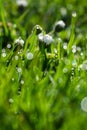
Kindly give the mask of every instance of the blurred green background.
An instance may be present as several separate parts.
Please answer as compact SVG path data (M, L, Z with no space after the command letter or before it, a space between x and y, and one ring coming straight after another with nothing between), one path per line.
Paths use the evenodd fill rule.
M26 0L24 3L24 0L9 0L5 1L1 0L0 6L2 6L1 11L0 11L2 15L1 14L0 21L5 20L5 22L9 22L17 24L17 27L22 30L20 30L23 36L24 34L25 36L25 29L27 33L31 33L31 29L37 24L41 25L48 33L52 28L54 23L59 20L61 19L65 21L66 25L69 26L71 22L71 15L74 10L77 14L77 27L79 27L82 31L82 28L84 32L85 30L87 19L86 15L87 11L87 4L86 0L81 1L79 0L52 0L54 1L47 0L41 1L43 0ZM19 2L20 1L22 2Z

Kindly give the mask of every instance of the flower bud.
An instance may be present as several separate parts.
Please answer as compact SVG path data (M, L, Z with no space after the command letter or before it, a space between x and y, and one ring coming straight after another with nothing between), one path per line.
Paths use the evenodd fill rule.
M41 26L37 25L33 28L33 31L36 31L36 35L40 34L43 30Z
M64 21L60 20L61 21L56 22L53 29L55 33L56 32L60 32L65 28L65 24Z

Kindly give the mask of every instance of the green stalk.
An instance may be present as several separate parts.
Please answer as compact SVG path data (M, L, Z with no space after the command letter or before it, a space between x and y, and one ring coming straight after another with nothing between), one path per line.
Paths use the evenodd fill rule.
M0 16L5 30L5 34L8 35L8 31L6 23L5 15L5 11L3 7L3 2L4 1L0 0Z

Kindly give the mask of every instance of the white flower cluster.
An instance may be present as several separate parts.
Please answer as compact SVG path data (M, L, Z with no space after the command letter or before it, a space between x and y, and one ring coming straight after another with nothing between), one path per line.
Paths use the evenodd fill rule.
M41 32L38 36L38 39L43 42L47 45L51 44L53 41L52 35L51 37L49 34L45 34L45 35L42 33Z
M28 4L26 0L17 0L17 4L18 6L22 6L26 7Z
M19 45L23 47L24 45L24 41L20 36L17 40L16 38L15 44Z

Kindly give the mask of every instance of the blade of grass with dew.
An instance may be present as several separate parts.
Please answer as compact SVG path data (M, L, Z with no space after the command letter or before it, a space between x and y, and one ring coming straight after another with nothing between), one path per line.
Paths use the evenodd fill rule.
M61 57L61 40L59 40L58 43L58 58L60 61Z
M23 53L23 55L25 55L27 50L28 48L30 52L31 50L31 52L35 50L34 48L35 48L37 42L36 31L35 31L30 34L32 35L29 35L26 41ZM28 47L29 44L29 49Z
M76 13L75 12L73 13L72 14L71 26L71 30L70 39L68 45L67 50L68 54L70 52L73 44L74 44L75 34L75 27L76 17Z

